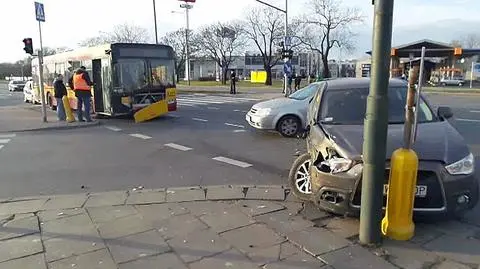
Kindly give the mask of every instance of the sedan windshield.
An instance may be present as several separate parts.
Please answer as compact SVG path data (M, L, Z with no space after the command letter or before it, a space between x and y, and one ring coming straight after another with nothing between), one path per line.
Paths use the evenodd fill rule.
M360 89L332 90L326 91L322 99L321 106L320 121L324 124L345 124L362 125L364 121L366 110L367 97L369 93L368 88L364 88ZM390 88L388 93L389 111L388 119L390 124L399 124L404 123L405 117L405 109L407 92L407 88ZM418 122L430 122L436 120L434 115L428 105L421 98L420 107L418 114Z
M314 95L319 87L320 84L311 84L301 89L290 95L289 96L290 99L301 100L303 100Z
M24 84L24 82L22 81L13 81L13 84L20 85L20 84Z

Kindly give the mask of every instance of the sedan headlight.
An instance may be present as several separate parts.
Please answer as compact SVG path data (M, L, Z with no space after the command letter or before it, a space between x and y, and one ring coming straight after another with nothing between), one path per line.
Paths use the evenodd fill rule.
M462 159L456 162L449 165L445 166L446 170L452 175L468 175L473 173L474 171L475 161L474 157L472 153L469 154L469 155Z
M349 159L343 158L333 157L335 158L332 158L322 162L322 164L327 166L330 167L330 172L333 174L339 173L347 171L352 167L353 163L353 161Z
M261 108L260 110L259 108L255 114L259 116L266 116L270 114L271 112L271 108Z

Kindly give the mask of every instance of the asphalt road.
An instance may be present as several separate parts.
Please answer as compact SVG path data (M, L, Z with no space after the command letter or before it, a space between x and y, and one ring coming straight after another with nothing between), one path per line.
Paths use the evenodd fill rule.
M23 92L18 92L20 91L14 92L9 92L8 89L8 85L5 81L0 81L0 106L14 106L22 103L23 101Z
M179 110L166 117L147 123L135 124L128 120L117 119L109 120L102 126L85 129L28 133L18 133L13 137L0 137L5 142L0 150L0 198L30 195L72 193L87 191L123 190L140 186L151 188L178 186L229 184L285 184L288 171L297 153L305 150L304 140L284 138L275 133L255 131L247 125L243 116L253 103L258 102L254 96L244 97L225 95L180 95L179 100ZM450 105L458 118L452 122L464 136L475 154L480 157L480 112L480 96L464 96L458 97L433 95L430 100L437 105ZM0 99L0 105L13 100L6 101Z

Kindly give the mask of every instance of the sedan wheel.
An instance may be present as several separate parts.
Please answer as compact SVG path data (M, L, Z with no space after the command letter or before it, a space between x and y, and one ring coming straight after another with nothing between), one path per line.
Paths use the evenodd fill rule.
M281 135L285 137L295 137L298 133L300 129L300 125L301 125L300 121L297 117L293 116L286 116L282 118L281 118L279 122L278 123L277 128Z
M305 153L297 158L293 164L290 171L289 176L289 184L291 189L293 193L298 199L307 201L311 199L312 193L310 176L309 172L309 168L311 164L310 153Z

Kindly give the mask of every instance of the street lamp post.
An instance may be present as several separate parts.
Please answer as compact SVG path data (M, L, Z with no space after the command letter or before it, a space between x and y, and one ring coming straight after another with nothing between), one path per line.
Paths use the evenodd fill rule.
M190 57L189 38L189 27L190 29L189 22L189 10L193 8L193 5L191 5L187 3L183 4L181 4L180 7L185 9L186 25L185 35L186 43L186 52L185 71L185 75L189 85L191 84L190 73Z
M290 41L288 37L288 0L285 0L285 10L282 9L260 0L255 0L258 2L269 7L284 13L285 15L284 36L284 50L288 52L290 45ZM287 96L288 81L288 77L286 72L284 72L284 91ZM287 57L284 57L284 63L287 64L289 60Z
M156 44L160 43L158 41L158 33L157 26L156 9L156 0L153 0L153 8L154 18L155 34Z

